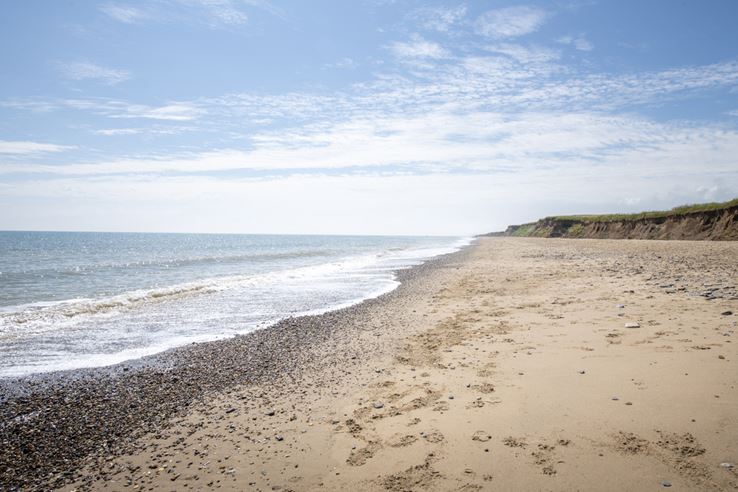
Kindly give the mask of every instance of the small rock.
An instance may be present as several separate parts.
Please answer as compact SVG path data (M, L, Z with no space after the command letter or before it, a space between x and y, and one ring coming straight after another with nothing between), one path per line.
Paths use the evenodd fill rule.
M577 372L579 372L579 374L585 374L586 372L585 370L581 370Z
M284 438L282 435L276 435L275 438L276 440L281 442L282 440L283 442Z
M269 410L265 412L265 415L268 416L273 416L275 415L275 411L273 410Z
M616 304L616 308L620 309L624 309L625 307L626 306L622 304L618 304L617 306Z
M634 404L631 402L627 402L624 404L630 406Z
M729 316L733 314L732 311L728 310L721 313L721 314L725 316Z
M619 397L617 396L613 396L611 399L614 401L619 401Z
M664 480L665 481L661 481L661 486L667 488L672 486L671 482L670 481Z
M727 469L731 469L734 468L734 463L724 462L720 464L720 467Z
M719 355L718 358L720 359L724 359L726 358L722 355Z
M373 405L373 406L375 409L379 409L383 408L384 404L381 402L375 402Z
M448 399L452 400L454 399L454 395L450 395L449 394Z
M625 328L640 328L640 327L639 323L634 322L630 322L625 324Z

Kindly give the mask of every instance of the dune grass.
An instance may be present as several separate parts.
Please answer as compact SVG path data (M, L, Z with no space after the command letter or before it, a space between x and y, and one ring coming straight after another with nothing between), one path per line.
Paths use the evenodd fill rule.
M715 202L699 204L691 204L679 206L666 211L649 211L631 214L613 214L591 215L580 215L558 216L547 217L546 220L563 221L596 222L607 222L629 220L635 220L651 218L662 218L674 216L680 216L692 213L703 212L723 209L738 206L738 197L732 200L724 202ZM515 231L514 235L526 235L530 230L529 228L524 232L520 230L529 224L525 224Z

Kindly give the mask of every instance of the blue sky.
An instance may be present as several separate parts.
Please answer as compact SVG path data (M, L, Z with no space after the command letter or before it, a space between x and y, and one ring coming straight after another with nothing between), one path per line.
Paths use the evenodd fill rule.
M102 1L68 2L45 1L3 2L0 15L0 229L293 233L478 234L549 214L633 211L738 197L738 2L665 1L439 2L368 0L349 2L238 0L153 0L149 2Z

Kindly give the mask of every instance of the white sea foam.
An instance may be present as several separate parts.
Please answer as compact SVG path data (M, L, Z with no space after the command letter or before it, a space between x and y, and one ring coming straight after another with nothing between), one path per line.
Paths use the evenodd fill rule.
M451 243L385 248L336 258L320 263L272 270L267 272L216 276L162 287L133 290L110 296L95 298L81 297L57 301L41 301L3 307L0 311L0 357L0 377L76 368L112 365L190 343L214 340L248 332L274 323L285 317L321 313L350 306L393 290L399 285L393 273L439 255L455 251L471 242L473 238L464 238ZM310 251L310 256L320 257L320 251ZM278 258L281 252L271 256Z

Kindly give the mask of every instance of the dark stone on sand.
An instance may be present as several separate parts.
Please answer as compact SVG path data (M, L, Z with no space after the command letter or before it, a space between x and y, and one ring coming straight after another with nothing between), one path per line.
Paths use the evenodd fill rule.
M725 316L729 316L733 314L733 312L729 310L722 312L721 314Z

